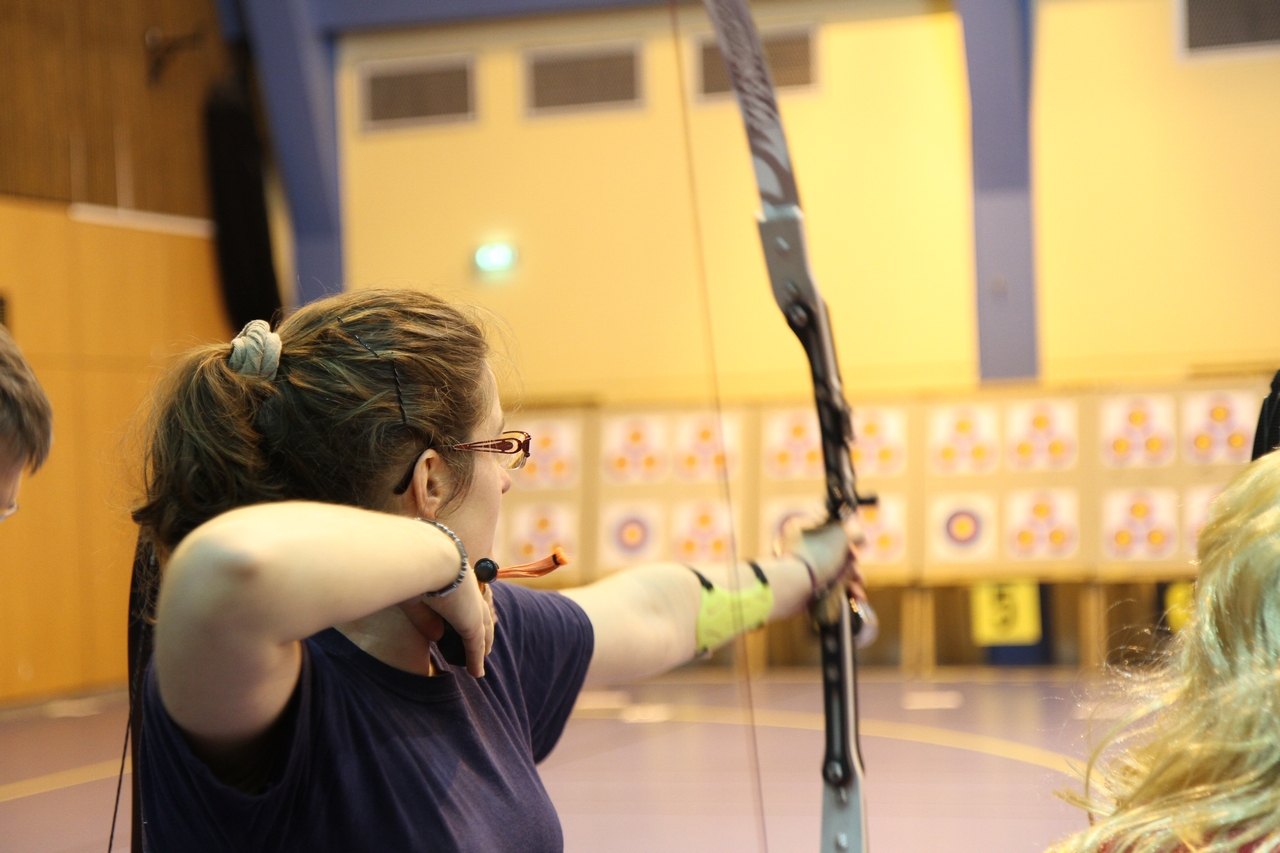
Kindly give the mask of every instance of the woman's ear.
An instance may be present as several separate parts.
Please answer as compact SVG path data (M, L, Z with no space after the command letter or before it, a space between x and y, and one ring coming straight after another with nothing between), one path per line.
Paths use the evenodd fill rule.
M436 450L430 449L423 452L416 464L407 496L411 502L409 507L415 516L435 520L452 487L451 472L443 459Z

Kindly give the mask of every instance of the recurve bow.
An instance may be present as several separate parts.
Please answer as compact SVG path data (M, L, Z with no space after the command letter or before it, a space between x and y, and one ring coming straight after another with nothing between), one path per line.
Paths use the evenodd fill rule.
M758 225L773 294L787 322L804 347L810 365L824 457L828 520L843 521L869 500L858 495L850 451L854 439L850 408L844 396L826 304L810 273L804 236L804 222L795 178L771 78L754 22L745 0L704 0L745 126L761 202ZM854 639L863 621L844 584L822 594L810 609L820 638L825 724L825 752L822 765L824 788L820 852L825 853L861 853L867 849L866 813L862 763L859 746Z

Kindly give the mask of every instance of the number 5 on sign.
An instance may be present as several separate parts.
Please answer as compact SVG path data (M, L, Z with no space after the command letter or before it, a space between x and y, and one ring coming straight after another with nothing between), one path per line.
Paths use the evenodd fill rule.
M1031 645L1040 642L1042 632L1038 583L1034 581L1009 581L977 584L971 587L971 632L974 643L979 646L1010 645Z

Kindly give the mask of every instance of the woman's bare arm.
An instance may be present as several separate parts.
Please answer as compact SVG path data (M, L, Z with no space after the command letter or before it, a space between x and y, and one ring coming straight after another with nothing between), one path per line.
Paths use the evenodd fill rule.
M401 516L321 503L290 502L243 507L215 518L193 531L176 549L164 572L157 608L155 659L162 700L169 714L207 754L239 748L265 732L285 708L297 682L301 657L300 640L325 628L359 618L454 582L461 562L455 544L435 527ZM480 673L487 644L481 608L485 607L472 573L450 596L430 599L433 608L458 629L468 647L469 670Z
M687 566L675 563L655 563L628 569L590 585L562 591L585 609L596 637L594 650L586 680L587 685L616 684L660 674L690 660L696 652L697 623L702 596L700 582ZM767 577L774 599L770 620L787 617L800 611L812 596L812 581L804 562L792 555L756 561ZM835 524L805 534L799 547L813 565L819 583L829 582L845 566L849 547L847 533ZM695 567L714 584L731 589L744 589L757 582L748 564L740 562L732 568L726 563Z

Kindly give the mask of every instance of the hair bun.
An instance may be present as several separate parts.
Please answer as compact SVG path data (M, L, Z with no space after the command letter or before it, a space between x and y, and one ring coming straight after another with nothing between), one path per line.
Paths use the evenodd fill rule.
M271 331L269 324L263 320L253 320L247 324L233 340L229 361L230 368L241 375L258 377L270 381L275 378L279 364L282 346L280 335Z

